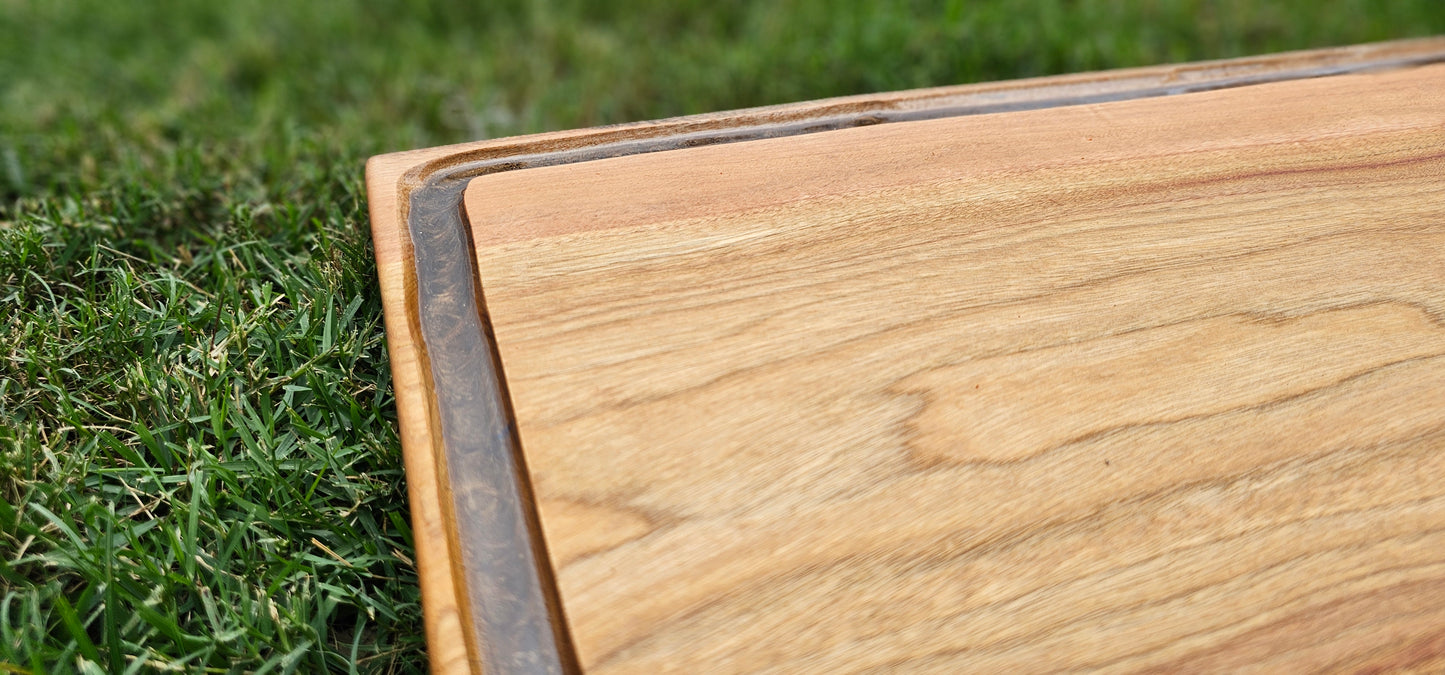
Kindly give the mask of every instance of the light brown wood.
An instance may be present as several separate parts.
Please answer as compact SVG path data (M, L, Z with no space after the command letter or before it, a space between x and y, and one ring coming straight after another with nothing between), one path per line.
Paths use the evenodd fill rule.
M1437 65L1113 103L893 124L516 171L473 179L465 198L485 294L569 623L582 665L593 672L1039 671L1072 668L1173 671L1439 669L1445 656L1445 66Z
M457 524L454 503L479 501L465 466L448 466L447 454L458 450L442 431L441 416L476 413L499 400L499 392L477 398L442 397L432 374L466 371L447 342L434 343L423 338L424 309L433 306L432 298L418 289L418 274L454 264L468 253L465 247L413 247L413 232L437 233L407 208L412 196L458 176L512 170L534 163L587 162L600 156L654 152L681 144L713 143L743 134L790 135L814 133L831 126L906 119L910 116L957 116L981 112L1070 105L1089 100L1169 95L1198 90L1329 75L1344 71L1439 61L1445 54L1445 39L1435 38L1207 62L867 95L600 128L572 130L376 156L367 164L367 183L407 475L432 672L479 672L513 672L507 663L528 657L511 643L498 644L489 626L471 619L467 602L487 597L478 578L484 572L468 567L463 555L476 537L459 538L470 523ZM595 529L568 541L559 552L564 559L616 539L650 531L655 525L644 518L611 517L612 527ZM608 519L608 507L573 503L550 508L555 518ZM483 306L473 287L457 285L454 273L441 287L455 308ZM430 327L463 346L490 342L489 336L457 333L450 324Z

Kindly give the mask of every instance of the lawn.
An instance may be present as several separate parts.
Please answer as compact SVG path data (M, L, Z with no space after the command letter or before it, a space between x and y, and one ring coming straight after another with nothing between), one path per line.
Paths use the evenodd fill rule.
M424 646L389 374L360 174L369 154L444 143L855 93L1316 47L1445 32L1445 10L1437 0L1321 0L1267 4L1241 0L886 2L552 2L271 2L0 0L0 459L0 672L414 672L424 670Z

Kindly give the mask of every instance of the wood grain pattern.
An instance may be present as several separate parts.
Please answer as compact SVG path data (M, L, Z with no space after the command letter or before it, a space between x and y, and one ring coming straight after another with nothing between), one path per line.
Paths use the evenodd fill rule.
M511 477L524 474L507 434L474 434L475 422L494 431L509 418L506 395L488 366L475 358L490 349L491 337L473 318L484 311L468 246L447 245L471 237L461 216L462 187L471 176L753 139L793 136L864 125L1162 96L1445 61L1445 38L1431 38L1214 61L873 94L590 129L577 129L374 156L367 164L367 188L395 388L432 672L530 672L539 664L523 644L560 636L534 619L552 609L533 605L526 625L511 621L489 626L488 612L475 613L479 602L495 605L494 588L509 588L532 573L519 561L496 578L467 559L484 550L498 555L519 533L495 530L499 514L531 521L529 485L512 483ZM560 659L549 667L570 670L573 650L565 643L548 649ZM644 528L647 522L625 516L612 519L616 528ZM550 572L528 581L550 596ZM528 549L540 550L542 537L533 529ZM614 529L602 529L600 540L619 536ZM586 505L570 510L573 515L588 513ZM489 565L504 561L488 554ZM411 208L419 198L425 209Z
M903 123L502 173L474 179L465 196L483 287L580 663L595 672L1182 670L1430 670L1445 663L1445 65L1133 101Z

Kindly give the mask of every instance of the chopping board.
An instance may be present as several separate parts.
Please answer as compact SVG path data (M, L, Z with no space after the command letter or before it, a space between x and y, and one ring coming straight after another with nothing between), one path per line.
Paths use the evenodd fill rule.
M1429 670L1445 664L1445 44L1440 39L870 96L438 148L373 158L368 180L434 671L444 672L900 672Z

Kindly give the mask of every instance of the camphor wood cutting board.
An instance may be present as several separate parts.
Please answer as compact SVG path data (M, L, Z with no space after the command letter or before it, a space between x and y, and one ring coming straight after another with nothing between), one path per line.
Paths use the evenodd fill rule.
M874 96L380 156L368 172L434 669L500 672L884 672L1422 670L1445 666L1445 41L1431 40L1203 64Z

